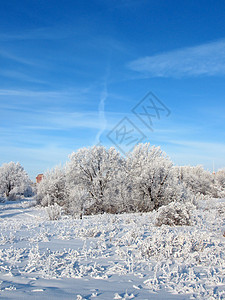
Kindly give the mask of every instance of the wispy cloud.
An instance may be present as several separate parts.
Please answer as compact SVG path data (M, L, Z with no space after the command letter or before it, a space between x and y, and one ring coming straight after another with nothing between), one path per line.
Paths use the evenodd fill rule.
M217 143L205 141L181 140L170 140L165 147L166 151L174 162L179 165L196 165L201 164L206 168L212 171L213 162L215 161L216 170L221 168L225 166L225 158L224 160L225 152L225 143Z
M56 112L48 114L48 123L53 125L56 127L54 128L63 129L82 128L99 129L101 126L97 120L98 120L98 116L97 112L89 112L85 111L87 112L79 112L71 113L65 112L61 113L56 113ZM46 120L46 116L44 116L45 121Z
M202 141L180 140L173 140L169 141L173 144L180 145L180 146L189 147L193 149L199 149L203 152L207 150L208 152L213 153L216 155L220 152L224 154L225 154L225 144L223 143L208 142Z
M209 76L220 75L225 75L225 39L214 42L208 43L202 45L180 49L168 52L146 57L142 57L129 63L128 66L130 69L135 71L140 72L146 76L153 77L173 77L196 76L205 75Z
M32 98L38 98L38 101L47 104L56 103L61 104L62 106L66 103L80 103L81 100L83 104L85 103L89 103L91 99L89 99L92 94L89 87L80 88L75 86L74 88L70 88L66 90L45 90L21 89L0 89L0 98L1 96L0 108L6 108L10 109L10 108L14 109L15 108L19 109L23 106L21 105L30 103ZM27 110L29 106L23 107L23 109ZM16 106L13 104L17 104Z
M12 60L19 63L31 66L39 66L39 62L35 62L32 60L30 60L26 58L22 57L17 54L15 54L11 52L8 50L6 50L0 49L0 56L2 56L4 58Z
M26 90L28 89L24 90L20 89L21 90L7 89L0 89L0 95L5 96L14 96L31 97L38 97L42 96L47 97L60 97L68 95L70 93L63 91L43 91Z
M65 27L41 27L36 29L15 33L1 33L0 36L0 41L10 41L31 40L55 40L62 39L70 37L75 34L71 27L71 29L67 27L65 31Z
M47 82L36 78L33 76L28 75L22 72L20 72L13 70L8 70L4 71L0 71L0 75L6 77L15 79L25 82L23 81L37 83L46 84Z
M87 129L94 130L98 131L98 134L107 129L106 118L104 125L101 120L99 123L99 113L96 111L70 112L66 111L47 111L36 110L20 111L18 115L18 110L11 110L9 115L9 111L3 109L1 113L3 114L2 121L8 124L10 121L10 126L11 130L15 130L15 129L23 131L29 131L29 133L39 132L43 132L47 130L64 131L74 129L80 130L83 129ZM110 116L111 119L115 119L113 112ZM3 132L1 128L1 135Z

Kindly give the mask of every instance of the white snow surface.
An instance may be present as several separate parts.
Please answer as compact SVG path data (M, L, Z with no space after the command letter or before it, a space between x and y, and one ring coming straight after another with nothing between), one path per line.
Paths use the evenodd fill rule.
M154 226L157 212L114 215L107 214L92 216L85 216L82 220L64 216L60 220L49 221L46 209L33 206L33 200L25 199L19 202L0 203L0 299L50 299L160 299L225 299L225 236L225 199L200 201L198 208L193 213L192 226L175 227L165 226L158 227Z

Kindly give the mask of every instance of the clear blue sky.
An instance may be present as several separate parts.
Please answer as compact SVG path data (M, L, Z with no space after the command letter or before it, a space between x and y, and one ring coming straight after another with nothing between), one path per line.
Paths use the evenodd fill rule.
M176 164L201 164L208 169L212 169L213 159L217 169L225 166L225 36L225 1L189 1L98 0L89 1L33 0L0 0L0 136L1 140L0 155L0 162L18 161L25 167L32 179L38 174L60 163L64 163L71 152L81 147L93 145L99 142L109 146L116 137L114 134L121 122L129 122L123 126L135 126L137 139L160 145ZM158 111L159 115L152 113L152 128L149 127L131 110L140 103L139 108L143 108L141 100L150 90L167 109Z

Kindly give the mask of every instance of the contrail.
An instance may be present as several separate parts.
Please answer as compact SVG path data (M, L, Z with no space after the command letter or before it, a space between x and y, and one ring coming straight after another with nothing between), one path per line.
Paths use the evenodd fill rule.
M96 144L100 144L101 143L100 138L102 134L105 130L107 125L107 121L105 115L105 102L108 97L108 80L110 72L110 66L108 62L108 64L106 74L103 87L103 90L102 90L99 104L98 109L99 116L100 128L96 136Z
M105 116L105 102L108 96L107 82L105 82L104 85L103 92L102 90L100 101L98 108L99 116L100 125L100 129L96 136L96 143L100 143L100 138L102 134L106 128L107 122Z

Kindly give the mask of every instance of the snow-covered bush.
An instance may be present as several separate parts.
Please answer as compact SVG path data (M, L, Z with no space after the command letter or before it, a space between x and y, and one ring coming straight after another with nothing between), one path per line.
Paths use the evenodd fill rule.
M65 181L66 183L65 173L64 169L59 166L45 173L41 182L37 184L37 203L42 205L43 206L47 206L52 205L56 203L61 206L65 205L67 194L66 196L66 192Z
M191 225L191 210L193 209L193 205L191 203L177 202L172 202L165 206L160 207L157 212L157 215L155 223L156 226L167 225L172 226L176 226Z
M59 220L61 218L62 208L56 203L53 205L51 205L46 208L46 209L49 219L50 220L54 221L55 220Z
M15 199L20 197L26 195L27 191L31 188L31 181L28 176L24 169L20 164L21 163L8 162L10 163L4 163L0 168L0 193L1 195L9 200L15 200Z
M173 201L177 201L179 199L185 199L186 192L184 186L180 183L179 183L177 178L174 174L171 161L159 147L150 147L149 143L137 145L127 158L127 188L131 190L131 201L136 211L150 211L154 209L158 209L160 206L165 205Z
M36 190L33 186L29 185L25 190L23 194L24 194L24 197L31 197L35 195L35 190Z

